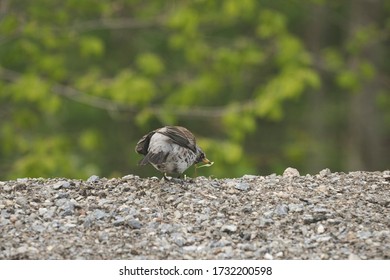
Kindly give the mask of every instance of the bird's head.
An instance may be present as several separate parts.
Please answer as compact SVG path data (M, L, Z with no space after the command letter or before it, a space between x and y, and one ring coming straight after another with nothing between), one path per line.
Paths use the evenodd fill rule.
M205 154L202 150L202 149L197 146L196 147L196 157L197 155L195 162L195 164L202 162L206 164L211 164L211 161L207 159Z

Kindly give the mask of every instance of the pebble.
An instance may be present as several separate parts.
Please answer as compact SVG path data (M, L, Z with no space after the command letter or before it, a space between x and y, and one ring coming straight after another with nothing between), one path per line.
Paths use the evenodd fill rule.
M244 191L250 190L248 189L250 188L249 184L245 183L239 183L234 186L234 187L239 190Z
M26 206L28 203L28 201L26 197L17 197L15 200L16 204L17 204L21 206Z
M278 204L275 209L275 213L280 216L283 216L288 214L289 209L287 205L283 204Z
M107 213L106 213L103 211L99 209L95 209L97 210L94 210L91 217L94 219L98 220L102 219L107 216L108 216Z
M357 237L361 239L366 239L371 237L372 235L373 234L369 231L358 231L357 233Z
M12 191L13 187L11 185L4 185L3 188L3 189L5 192L9 192ZM5 184L5 182L3 182L4 184Z
M304 224L309 224L315 222L314 218L313 216L309 214L306 214L302 217L303 219Z
M319 176L321 177L325 177L331 175L331 172L329 168L326 168L324 169L319 172Z
M94 175L90 176L87 180L87 182L92 183L94 183L100 180L100 177L96 175Z
M299 171L298 170L294 168L288 167L283 173L283 177L299 177L300 175Z
M142 225L139 220L133 219L132 219L128 221L129 226L134 229L139 229L143 226Z
M71 184L67 181L61 181L57 182L54 184L52 186L53 189L57 190L63 187L66 188L68 188L70 185Z
M253 180L259 177L255 175L253 175L246 174L242 176L242 179L247 180Z
M174 243L179 246L182 247L186 242L185 238L180 234L174 234L172 238Z
M278 252L278 254L277 252L275 256L279 258L283 257L284 255L284 253L282 252Z
M321 224L319 224L317 228L317 233L320 234L324 233L325 231L325 227Z
M174 210L174 215L175 219L180 219L182 216L181 212L177 210L175 212Z
M47 211L47 208L39 208L38 211L39 215L42 216L47 213L48 209Z
M349 253L348 260L361 260L361 259L358 255L351 253L350 255Z
M123 217L116 217L116 218L113 223L114 226L119 226L124 224L125 220Z
M221 232L232 233L236 232L237 231L237 227L238 226L234 225L228 224L230 225L223 225L221 228Z
M290 212L295 212L300 213L304 212L304 205L302 204L288 204L288 208Z
M385 259L389 257L390 231L386 222L390 214L388 199L388 181L385 172L332 173L323 169L319 174L299 176L297 171L287 173L282 176L274 174L266 176L246 175L240 178L228 179L214 179L202 177L183 183L162 181L150 178L140 178L135 175L127 175L121 178L100 179L96 176L88 181L59 178L46 179L25 178L0 183L0 214L1 244L2 248L16 248L12 250L0 250L0 259L248 259Z
M273 256L271 254L267 253L264 255L264 259L269 260L273 260Z

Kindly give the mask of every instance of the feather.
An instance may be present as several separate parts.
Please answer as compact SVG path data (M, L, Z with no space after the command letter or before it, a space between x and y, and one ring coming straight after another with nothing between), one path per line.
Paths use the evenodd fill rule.
M194 136L190 131L183 127L179 126L167 126L162 128L155 131L156 132L164 135L170 138L175 143L183 147L185 147L196 153L196 141Z

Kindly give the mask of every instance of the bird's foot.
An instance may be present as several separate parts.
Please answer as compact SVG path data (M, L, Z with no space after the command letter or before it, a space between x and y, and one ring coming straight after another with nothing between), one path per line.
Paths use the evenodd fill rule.
M185 183L193 183L194 181L193 179L184 175L184 178L181 178L180 174L177 178L172 177L168 177L164 172L163 179L168 182L179 183L183 185Z

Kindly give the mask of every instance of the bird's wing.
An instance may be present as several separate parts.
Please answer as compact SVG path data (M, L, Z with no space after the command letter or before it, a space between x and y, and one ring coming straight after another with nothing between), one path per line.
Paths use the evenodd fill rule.
M173 140L173 142L183 147L189 148L191 150L195 153L196 153L196 141L194 136L190 131L183 127L177 126L167 126L163 128L156 131L157 132L162 134L168 137Z
M155 134L156 131L153 131L143 136L137 143L135 149L136 152L143 155L147 155L150 141L151 137Z

